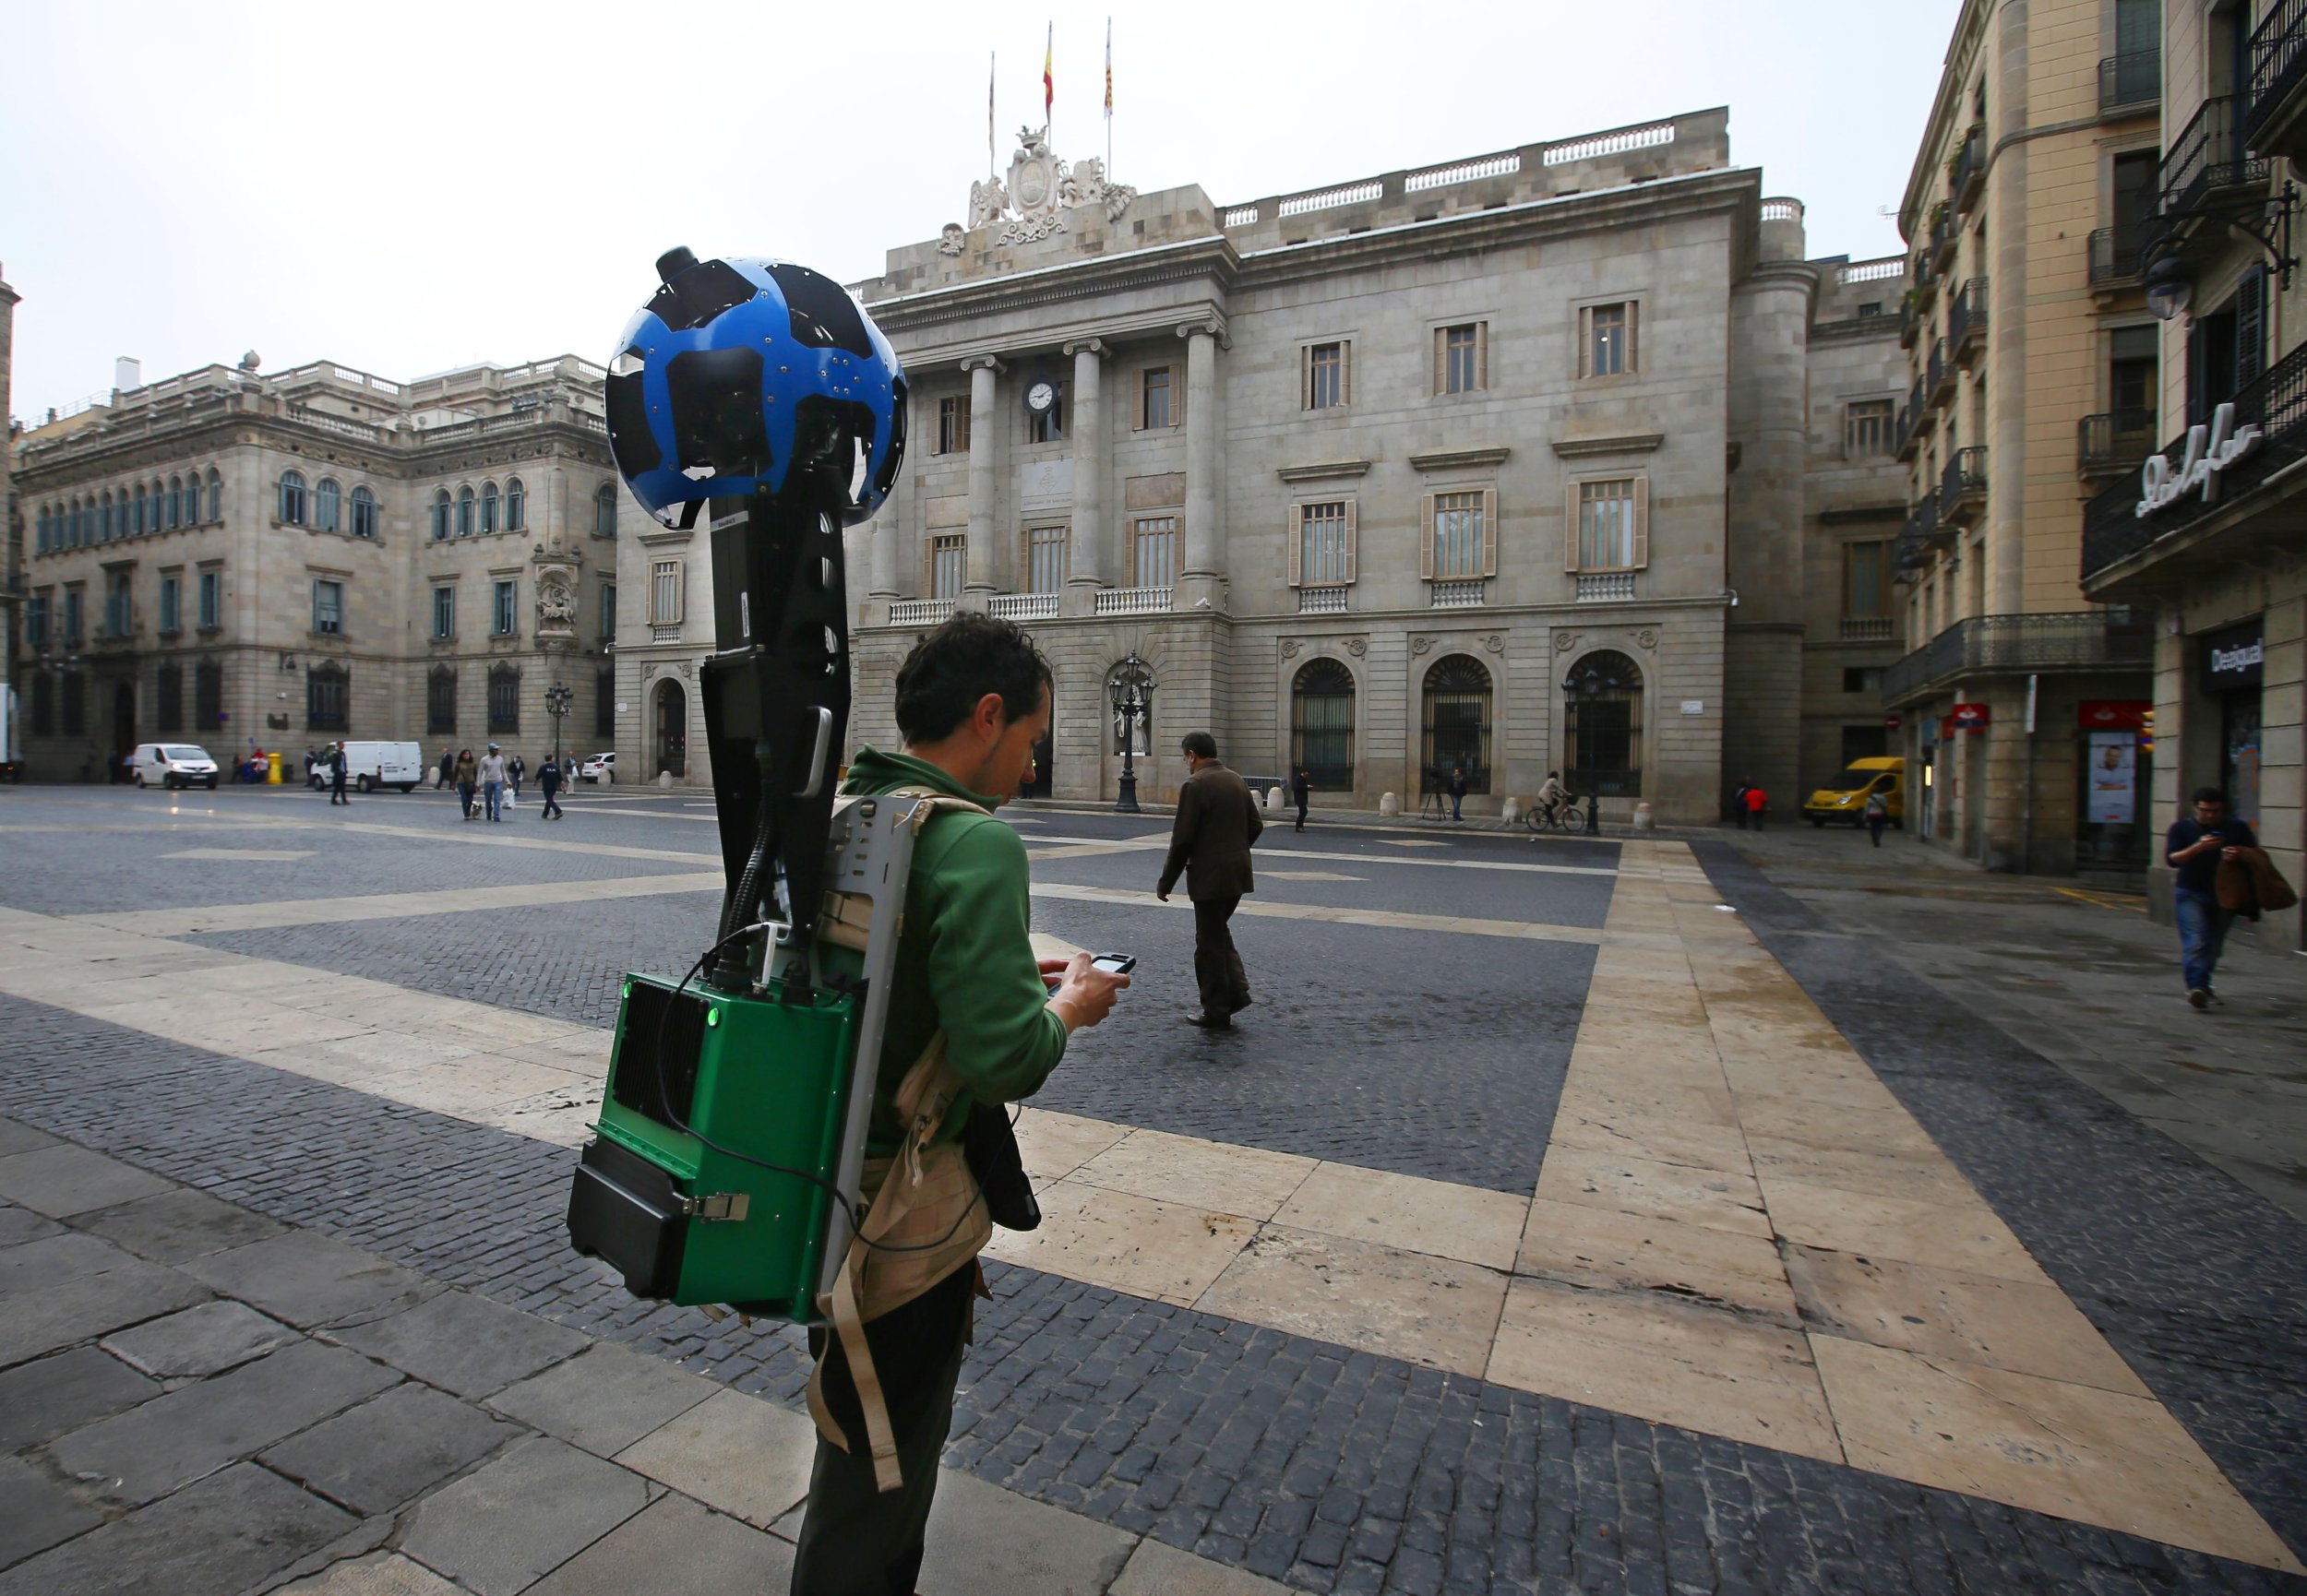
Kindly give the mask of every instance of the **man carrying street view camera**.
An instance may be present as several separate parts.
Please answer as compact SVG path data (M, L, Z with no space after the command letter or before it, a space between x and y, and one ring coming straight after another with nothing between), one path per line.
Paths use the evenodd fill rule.
M926 793L944 800L915 841L868 1137L867 1187L879 1185L905 1140L899 1090L936 1046L960 1089L920 1161L920 1223L864 1256L862 1329L886 1423L902 1483L891 1489L873 1452L878 1416L860 1397L842 1336L812 1329L809 1341L819 1364L809 1395L820 1432L791 1588L796 1596L876 1596L914 1590L925 1532L981 1278L975 1257L990 1234L986 1208L960 1147L974 1106L1005 1104L1034 1095L1060 1061L1070 1032L1104 1020L1129 976L1093 967L1091 954L1037 962L1029 939L1029 867L1022 840L991 812L1015 792L1051 717L1051 673L1027 635L1010 622L964 610L923 638L898 671L895 709L902 753L860 748L843 790L853 794Z

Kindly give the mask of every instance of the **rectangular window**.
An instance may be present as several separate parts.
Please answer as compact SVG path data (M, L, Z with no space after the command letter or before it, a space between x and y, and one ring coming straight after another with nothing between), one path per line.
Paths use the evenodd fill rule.
M316 579L313 584L313 631L322 635L341 635L343 628L343 585L339 581Z
M1638 479L1615 479L1576 483L1575 545L1573 569L1587 572L1632 569L1644 562L1640 558L1637 512Z
M1175 424L1174 395L1175 367L1167 365L1145 368L1141 375L1141 401L1139 425L1142 430L1167 428Z
M129 574L124 570L107 574L104 626L104 636L117 639L126 638L131 635L133 613Z
M937 450L938 454L964 453L969 449L971 441L971 400L966 395L943 398L939 400Z
M1069 528L1061 526L1029 528L1027 534L1028 591L1034 593L1056 593L1063 587L1068 570Z
M1174 586L1176 578L1178 533L1177 517L1166 516L1140 518L1134 527L1133 581L1138 588L1158 588Z
M1309 587L1343 585L1352 580L1349 542L1349 505L1343 500L1299 506L1297 585Z
M1487 324L1478 322L1437 328L1435 393L1447 395L1480 391L1487 388Z
M496 580L493 586L493 632L498 636L511 636L517 631L518 607L518 579Z
M78 585L66 588L64 607L63 641L66 647L78 646L83 640L83 624L84 591Z
M1891 453L1894 413L1893 400L1857 400L1845 406L1845 459L1859 459L1885 455Z
M604 584L600 590L599 637L605 641L615 638L616 621L616 590L615 586Z
M943 600L956 600L961 593L965 576L966 534L939 534L930 540L929 597Z
M28 643L35 649L48 644L52 599L49 592L44 590L30 595L26 607L26 628Z
M455 637L456 626L455 604L456 590L451 586L437 586L432 591L432 637L436 640L447 640Z
M160 631L164 635L173 635L181 631L181 577L168 574L161 578L159 624Z
M198 612L198 626L206 631L221 628L221 571L207 570L199 573Z
M1489 574L1485 491L1476 491L1436 494L1431 500L1432 530L1428 576L1437 580L1454 580L1483 578Z
M1302 409L1316 410L1342 407L1347 402L1347 343L1342 340L1308 346L1304 358Z
M684 619L684 563L678 559L656 560L651 566L649 622L653 625L678 625Z
M2157 422L2159 339L2156 327L2117 328L2110 335L2110 397L2116 434L2155 434Z
M1581 311L1581 377L1618 376L1636 371L1634 338L1637 308L1635 301L1589 306Z
M1871 541L1845 544L1845 566L1843 590L1843 616L1848 619L1884 619L1890 614L1890 545L1887 542Z

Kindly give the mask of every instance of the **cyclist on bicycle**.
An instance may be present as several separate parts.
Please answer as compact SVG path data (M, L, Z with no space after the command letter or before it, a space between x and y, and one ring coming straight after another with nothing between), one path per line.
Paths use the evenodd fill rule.
M1549 771L1548 775L1536 794L1536 803L1549 825L1560 821L1561 808L1571 801L1571 795L1559 778L1559 772Z

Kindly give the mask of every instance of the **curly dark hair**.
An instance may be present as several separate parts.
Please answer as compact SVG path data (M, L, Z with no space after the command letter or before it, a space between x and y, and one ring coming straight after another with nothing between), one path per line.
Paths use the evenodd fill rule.
M963 723L986 693L998 693L1003 698L1005 720L1011 722L1032 714L1039 707L1042 692L1054 686L1049 666L1029 635L1014 623L974 610L960 610L918 642L899 669L896 679L895 719L902 739L911 745L939 742Z

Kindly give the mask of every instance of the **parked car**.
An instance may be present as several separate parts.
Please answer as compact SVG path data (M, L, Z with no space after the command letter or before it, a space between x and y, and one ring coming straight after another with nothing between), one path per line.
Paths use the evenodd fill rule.
M579 765L577 773L579 780L605 784L614 784L615 752L604 752L583 761Z
M1902 757L1871 757L1858 759L1835 782L1813 792L1803 806L1803 814L1814 827L1823 827L1830 820L1846 820L1855 827L1863 825L1866 801L1871 792L1880 791L1885 798L1890 823L1903 828L1903 803L1906 760Z
M365 794L388 786L407 794L425 778L424 756L415 742L347 741L341 744L347 759L347 783ZM314 791L325 790L330 783L331 771L325 761L317 761L306 780Z
M156 784L167 789L198 785L213 790L218 786L221 768L206 749L195 744L140 744L129 756L130 780L139 788Z

